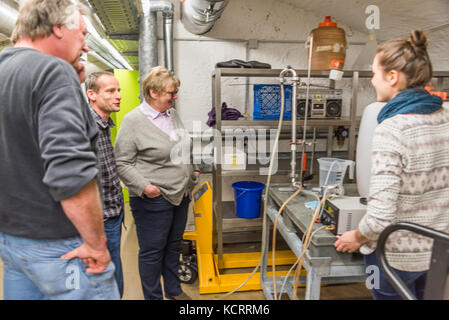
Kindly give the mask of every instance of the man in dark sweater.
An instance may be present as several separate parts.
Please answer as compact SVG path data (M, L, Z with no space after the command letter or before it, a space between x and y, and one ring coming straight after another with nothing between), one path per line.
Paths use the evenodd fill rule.
M94 148L98 130L93 120L79 84L79 76L85 72L80 60L81 54L88 51L84 37L87 32L82 15L88 13L88 9L76 0L28 0L21 8L12 37L14 47L4 49L0 54L0 180L0 256L4 265L4 299L119 299L119 294L104 231L102 206L97 181L97 160Z

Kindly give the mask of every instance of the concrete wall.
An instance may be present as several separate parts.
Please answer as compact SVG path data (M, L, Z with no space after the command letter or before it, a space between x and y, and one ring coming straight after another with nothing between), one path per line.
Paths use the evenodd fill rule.
M180 1L172 0L175 6L174 23L174 64L175 72L181 80L180 94L176 105L187 129L192 130L194 121L200 121L203 129L207 128L206 123L211 106L211 75L217 62L238 59L246 61L255 60L271 64L272 68L281 69L290 64L294 69L307 69L307 51L304 43L310 33L325 18L302 8L299 1L258 0L230 1L222 16L210 32L202 36L193 35L185 29L180 19ZM222 83L222 101L226 101L229 106L237 109L251 117L253 101L251 83L279 83L276 78L267 79L255 78L223 78ZM345 70L352 70L352 66L361 52L369 35L337 20L339 26L345 30L349 47L346 54ZM448 56L441 46L447 46L447 43L432 43L432 36L429 36L430 45L429 50L435 70L449 70ZM375 101L375 93L370 83L370 79L360 79L359 89L357 115L361 115L365 106ZM344 104L343 115L348 115L351 90L351 80L336 82L336 87L344 90ZM159 63L163 65L163 41L159 40ZM248 49L248 39L258 40L257 49ZM162 17L158 15L159 25L158 36L162 40ZM347 143L342 147L335 145L334 150L347 150ZM228 189L224 194L225 199L233 198ZM225 179L226 185L230 186L234 179ZM367 17L361 13L360 20ZM323 148L327 147L323 142Z
M180 1L171 1L175 4L174 43L174 61L175 71L182 81L177 107L187 128L192 129L192 121L199 120L206 129L207 114L211 107L211 75L216 63L232 59L255 60L271 64L272 68L283 68L287 65L300 69L307 69L307 52L304 42L309 34L324 18L301 8L301 2L266 0L248 0L242 1L232 0L228 5L223 14L211 31L202 36L192 34L186 30L180 20ZM223 80L222 99L227 102L229 107L236 108L251 115L253 102L252 97L252 88L245 78L227 78ZM345 69L349 71L363 48L363 44L367 39L367 33L355 31L352 27L337 21L346 32L347 40L350 44L347 51ZM432 34L429 38L430 45L429 50L436 70L449 70L449 59L446 50L441 50L441 46L447 47L447 43L432 43ZM362 114L364 107L375 100L375 94L368 78L360 82L358 115ZM351 81L337 82L337 88L343 88L346 99L343 114L347 116ZM249 83L278 83L276 79L250 78ZM247 39L259 40L257 49L247 49ZM164 64L162 40L159 40L159 63ZM162 39L162 29L159 24L158 36ZM359 19L366 19L362 12ZM244 99L248 88L248 100ZM157 18L162 22L161 15Z

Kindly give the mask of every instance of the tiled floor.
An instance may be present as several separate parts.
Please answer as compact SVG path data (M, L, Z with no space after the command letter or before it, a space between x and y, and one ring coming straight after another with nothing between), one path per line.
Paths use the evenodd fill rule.
M125 220L126 230L123 230L122 243L122 257L124 273L124 300L139 300L143 299L143 295L141 287L137 261L138 251L138 245L134 222L128 206L126 207L125 214ZM333 285L326 286L321 288L321 299L325 300L342 299L371 299L371 295L362 282L357 284ZM208 294L200 295L198 291L198 280L190 285L183 284L183 290L195 300L220 300L224 299L243 300L264 300L265 298L262 291L237 292L230 296L224 298L224 294ZM3 299L3 266L0 259L0 299ZM298 289L298 298L304 299L304 288Z

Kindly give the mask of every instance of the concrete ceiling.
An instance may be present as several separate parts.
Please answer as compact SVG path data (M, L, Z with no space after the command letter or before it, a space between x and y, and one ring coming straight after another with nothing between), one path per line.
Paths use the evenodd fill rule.
M406 37L412 29L428 30L427 34L432 37L432 43L447 48L449 25L449 0L336 0L277 0L281 2L287 3L302 10L309 11L316 16L322 17L329 15L338 22L348 26L350 30L345 30L350 34L352 29L367 35L369 31L366 27L365 22L370 14L365 12L368 6L374 5L379 8L379 29L374 31L379 42L398 37ZM111 42L116 49L121 52L131 65L136 68L138 65L137 48L138 18L136 13L134 0L119 0L113 1L89 0L105 28ZM359 39L360 42L367 39ZM171 0L175 2L179 0Z
M316 16L321 17L329 15L338 22L348 26L350 30L346 30L347 34L356 31L367 34L369 30L365 27L365 22L369 14L365 13L366 8L371 5L378 6L380 15L379 29L375 31L377 39L381 41L399 37L406 37L412 29L428 30L428 35L432 37L432 42L447 52L449 36L449 0L323 0L278 0L276 1L287 3L302 10L309 11ZM137 39L138 29L138 18L135 6L135 0L87 0L96 13L105 29L105 34L109 39L111 43L124 57L133 68L138 69L138 58L136 54L138 47ZM0 37L0 48L9 44L6 37ZM234 2L243 0L230 0ZM171 0L175 2L180 0Z
M312 12L318 16L325 16L330 15L332 18L349 26L355 31L366 33L369 32L365 25L365 21L370 14L365 13L366 8L371 5L379 7L380 29L375 30L377 38L383 40L407 36L412 29L425 30L432 32L443 29L449 32L449 0L337 0L278 0Z

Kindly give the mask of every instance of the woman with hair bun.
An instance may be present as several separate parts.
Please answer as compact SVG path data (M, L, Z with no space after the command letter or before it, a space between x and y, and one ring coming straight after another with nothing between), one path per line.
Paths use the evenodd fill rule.
M424 88L432 79L432 65L427 52L427 40L422 31L412 31L407 40L391 40L379 46L372 66L373 76L371 81L376 91L378 102L387 102L378 115L372 146L372 167L367 212L357 229L339 235L334 245L339 252L353 252L358 250L365 255L366 266L378 266L376 255L376 243L380 234L388 225L400 221L410 222L448 233L449 229L449 110L442 108L442 99L428 93ZM389 237L385 248L387 260L410 290L419 299L423 299L427 271L430 265L433 243L432 239L405 230L392 233ZM374 299L401 299L399 295L390 284L379 267L379 284L372 289Z

